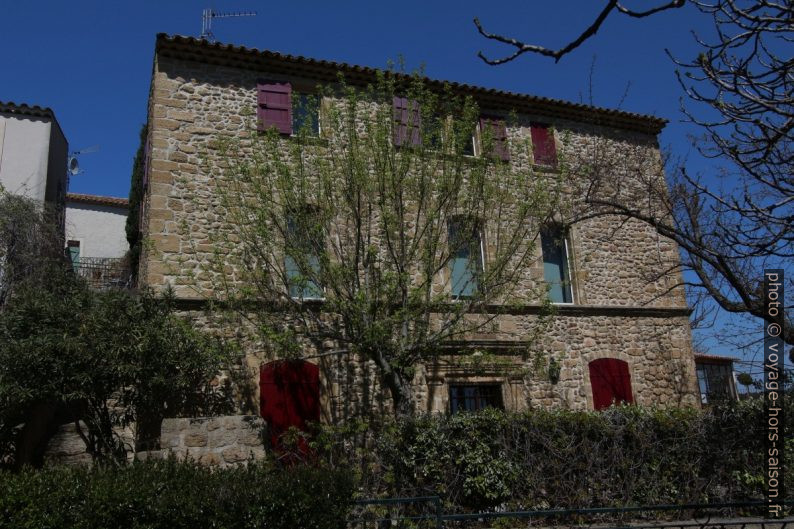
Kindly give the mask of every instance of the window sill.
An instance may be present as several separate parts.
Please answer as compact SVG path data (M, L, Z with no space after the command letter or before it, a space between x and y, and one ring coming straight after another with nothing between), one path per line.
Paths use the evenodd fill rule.
M292 134L294 135L284 136L291 142L323 147L327 147L329 144L328 140L319 136L302 136L298 134Z
M535 171L549 173L558 174L562 173L558 166L553 166L537 164L532 164L532 169Z

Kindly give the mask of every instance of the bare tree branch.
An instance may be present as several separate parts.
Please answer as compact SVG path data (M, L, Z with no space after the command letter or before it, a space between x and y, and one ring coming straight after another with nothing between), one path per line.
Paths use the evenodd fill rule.
M610 14L615 11L633 18L644 18L666 10L682 7L685 0L675 0L644 11L637 11L627 8L616 0L609 0L592 24L585 29L579 36L561 48L555 50L534 44L528 44L517 39L486 31L477 17L473 21L482 37L512 46L516 49L512 54L496 59L488 58L481 50L477 56L489 65L500 65L509 62L526 53L534 53L545 56L552 57L557 63L564 56L577 48L587 40L596 34Z

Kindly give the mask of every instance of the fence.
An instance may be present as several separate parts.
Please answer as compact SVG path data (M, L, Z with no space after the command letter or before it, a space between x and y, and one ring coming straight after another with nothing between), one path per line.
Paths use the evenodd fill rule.
M129 288L131 279L131 273L126 259L120 258L111 258L81 257L74 260L73 264L75 272L78 276L86 280L90 287L97 289L124 288Z
M614 508L562 509L468 513L444 513L441 499L438 495L406 498L368 499L354 502L354 516L348 524L352 527L366 529L379 529L424 528L441 529L445 527L520 527L565 527L576 528L593 527L615 529L794 529L794 516L775 519L762 517L767 503L761 501L735 503L660 505ZM794 501L785 501L784 505L793 505ZM670 521L658 520L666 516Z

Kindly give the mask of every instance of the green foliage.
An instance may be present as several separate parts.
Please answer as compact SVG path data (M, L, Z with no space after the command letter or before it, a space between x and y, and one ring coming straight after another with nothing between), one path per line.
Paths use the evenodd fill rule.
M148 133L148 124L144 124L141 128L140 135L140 142L133 163L129 196L129 206L125 229L126 237L130 247L129 254L130 264L133 280L137 280L138 266L141 252L142 236L140 229L140 220L141 207L145 191L143 185L146 141Z
M0 315L0 413L0 442L4 442L2 457L8 457L22 434L39 420L52 421L57 414L63 419L83 422L88 450L97 458L123 460L128 447L121 445L113 430L137 421L139 427L152 420L156 425L163 416L183 413L193 415L213 413L227 402L227 397L210 386L210 382L231 360L231 353L221 342L196 330L173 314L168 299L157 299L148 294L137 295L124 291L92 291L65 268L54 269L46 282L25 283L18 287L13 298ZM34 440L27 438L17 448L29 449ZM18 462L36 463L35 459Z
M418 362L430 360L451 343L497 327L491 305L542 304L547 290L525 280L541 224L561 209L563 178L559 173L537 172L527 163L505 163L497 154L499 148L509 149L515 160L530 159L528 139L506 138L500 145L491 126L478 132L479 110L474 102L447 89L427 86L421 77L387 73L367 87L351 87L342 79L332 87L320 87L314 97L295 99L301 116L319 111L319 132L307 122L290 138L271 129L263 134L251 126L251 136L223 138L206 152L207 172L214 172L222 215L231 229L213 232L216 260L205 264L204 276L214 279L213 291L224 301L254 319L262 341L275 357L293 357L297 351L332 349L349 351L370 358L381 372L383 384L391 391L396 413L412 412L411 371ZM395 126L394 97L407 100L406 123ZM466 283L453 300L453 268ZM478 157L468 151L477 136Z
M0 472L0 528L26 529L72 528L89 529L155 529L235 528L344 529L353 488L348 472L298 466L282 469L252 463L245 467L211 470L194 464L170 461L137 463L120 469L59 467L36 471L27 469L19 473Z
M760 399L727 404L705 411L694 409L651 409L634 406L613 407L603 412L587 412L532 410L518 414L489 409L478 413L420 416L336 431L331 429L317 439L317 447L342 468L358 469L364 496L404 496L441 495L451 510L474 511L501 508L514 509L573 508L756 500L763 497L763 406ZM793 457L794 443L788 443L787 456ZM787 476L787 491L794 485L793 476ZM362 447L355 452L350 446Z

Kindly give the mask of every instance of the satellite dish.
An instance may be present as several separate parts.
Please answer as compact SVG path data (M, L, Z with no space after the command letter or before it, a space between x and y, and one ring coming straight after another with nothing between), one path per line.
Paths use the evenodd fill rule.
M68 170L71 175L76 175L80 173L79 164L77 159L75 156L71 156L68 161Z

